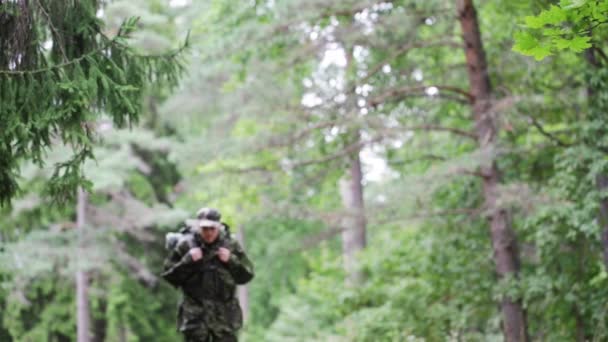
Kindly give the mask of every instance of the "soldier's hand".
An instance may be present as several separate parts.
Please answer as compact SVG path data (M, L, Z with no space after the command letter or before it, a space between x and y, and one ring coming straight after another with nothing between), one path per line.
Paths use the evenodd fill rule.
M201 248L200 247L190 248L189 252L193 261L197 261L201 259L203 257L203 253Z
M225 263L228 262L231 254L230 250L222 247L218 249L218 256L221 261Z

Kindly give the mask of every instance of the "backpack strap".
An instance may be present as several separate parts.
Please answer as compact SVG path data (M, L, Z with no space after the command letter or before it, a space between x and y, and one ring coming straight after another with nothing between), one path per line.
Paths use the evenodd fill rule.
M225 222L221 222L221 223L224 227L224 230L227 238L230 239L231 237L230 226L226 223Z

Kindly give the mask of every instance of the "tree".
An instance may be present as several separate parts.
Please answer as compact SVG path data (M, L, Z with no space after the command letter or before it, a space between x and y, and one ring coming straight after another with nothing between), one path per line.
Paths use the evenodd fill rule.
M488 73L488 69L475 8L471 0L459 0L457 10L460 21L466 58L472 99L472 108L478 142L481 149L492 149L496 144L498 134L495 113L492 112L492 89ZM500 279L517 278L520 266L516 236L511 226L511 220L507 211L499 206L498 189L500 182L500 173L495 160L491 159L486 164L481 166L480 170L483 181L483 191L485 207L488 212L496 272ZM505 297L501 302L501 307L503 318L505 340L509 342L528 341L528 336L525 310L522 305L521 299Z
M88 261L92 334L95 340L173 340L174 292L154 276L163 256L163 234L202 205L218 207L236 234L247 231L247 250L257 267L257 276L248 288L248 318L241 338L256 341L315 340L392 341L607 340L608 324L605 305L608 292L605 252L604 192L600 176L607 174L605 112L605 26L601 21L603 1L544 2L488 0L483 2L442 0L255 1L251 2L131 0L111 2L103 9L106 35L117 31L126 18L141 14L140 26L128 43L138 51L157 54L169 49L179 32L192 27L192 50L181 86L171 93L165 88L147 90L140 124L130 130L117 129L110 119L96 120L95 162L85 162L83 175L93 183L87 208L87 238L95 243ZM70 341L77 337L73 286L76 210L72 205L61 211L40 193L53 171L23 163L21 169L21 195L13 200L13 208L0 208L0 339ZM365 247L357 250L356 267L345 268L344 228L357 225L348 209L361 212L365 202ZM533 37L549 55L539 61L516 52L522 30ZM71 147L57 144L49 150L47 163L61 162ZM358 191L341 191L339 184L359 186L358 200L343 202ZM363 181L340 182L350 171ZM343 286L353 276L360 277L356 286ZM16 253L26 245L35 255ZM577 46L586 41L591 47L581 51Z
M77 323L77 342L87 342L91 340L90 335L90 328L89 295L89 275L85 269L78 269L76 273L76 283ZM76 224L79 236L79 245L78 254L85 256L87 251L84 238L85 233L84 231L86 224L86 213L87 199L86 194L83 189L79 188L78 190L76 216L77 214L77 220Z
M91 102L82 117L87 120L83 126L90 134L87 149L96 151L94 163L88 159L74 167L83 178L91 180L87 205L77 214L75 208L56 208L52 200L40 196L41 187L52 176L47 169L39 169L24 157L18 165L21 172L19 180L20 196L13 198L13 205L27 204L28 209L12 211L14 216L3 215L3 244L2 258L7 261L0 272L6 272L5 284L11 279L10 291L20 294L14 301L2 296L0 302L10 308L12 315L3 317L9 340L16 339L89 340L97 341L127 339L131 334L146 339L158 338L170 340L177 338L171 326L174 304L170 289L161 286L155 274L164 256L162 244L151 246L154 235L162 235L162 230L174 225L186 216L183 211L169 209L171 193L177 181L175 167L168 159L168 139L135 129L131 132L119 130L117 126L132 126L147 108L140 106L151 89L157 96L175 84L181 68L179 49L167 53L171 45L149 47L152 28L167 34L170 22L163 25L151 26L152 13L143 11L144 5L136 10L143 19L121 18L110 13L119 2L108 5L95 3L93 14L99 32L85 37L99 46L82 57L48 66L49 72L61 75L67 70L82 68L84 74L77 80L85 82L80 96L100 96ZM42 162L65 166L66 158L74 152L69 142L53 136L50 145L41 147L46 151ZM35 259L26 262L39 265L29 273L11 267L11 257L18 248L18 241L38 251L34 254L45 260L45 266ZM67 3L50 1L46 3L31 3L32 7L52 5L57 10L77 10L83 6L88 12L87 2ZM74 217L81 218L86 214L86 224L79 222L81 240L71 235ZM142 326L138 310L143 312L166 311L167 315L157 315L158 319L148 317ZM16 77L18 71L27 76L32 71L24 67L20 70L8 68L9 77ZM140 302L138 309L125 307L125 296ZM99 257L112 244L112 258ZM65 24L57 12L51 25ZM45 123L32 116L32 127ZM77 273L77 292L72 284L73 274ZM41 56L52 63L52 51ZM87 249L73 256L73 247ZM164 290L163 299L149 300ZM94 65L84 62L89 59L106 64ZM36 319L32 319L32 305L37 307ZM43 74L47 70L33 70L34 75ZM120 107L112 107L108 103L121 102ZM88 327L80 322L80 317L89 322ZM16 238L17 231L23 234L23 240ZM40 242L34 236L38 234L45 237ZM57 267L65 270L50 275ZM150 252L142 252L142 245L146 245ZM49 22L41 17L40 26ZM74 301L82 310L75 311ZM3 208L3 213L10 212L8 208ZM122 117L120 123L113 117ZM142 38L141 32L149 34Z
M158 55L138 55L128 42L137 25L137 18L130 18L110 37L97 13L102 3L95 0L71 2L51 0L29 1L22 0L0 3L0 78L1 100L0 115L5 123L0 138L4 143L0 149L0 203L7 204L17 194L20 162L31 159L40 165L44 165L44 155L50 146L60 142L73 146L73 156L55 166L55 171L48 183L46 191L57 200L64 202L75 198L77 185L90 188L91 184L82 176L80 168L84 161L93 157L92 146L95 129L92 123L103 114L108 114L117 126L122 127L138 119L146 82L165 82L175 85L180 71L179 51Z

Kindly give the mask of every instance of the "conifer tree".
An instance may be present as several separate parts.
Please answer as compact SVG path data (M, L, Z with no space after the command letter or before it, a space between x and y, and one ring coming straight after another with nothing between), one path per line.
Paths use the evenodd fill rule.
M105 31L103 22L97 15L102 3L96 0L74 1L53 0L0 1L0 109L3 125L0 135L0 203L7 204L17 195L20 161L31 160L42 166L45 153L51 145L61 143L72 146L73 156L55 166L53 174L44 191L58 201L73 200L78 185L90 186L79 168L85 160L93 158L94 122L101 114L108 114L118 128L138 120L141 107L141 100L147 82L165 82L171 85L176 83L181 67L179 59L181 48L162 55L139 55L129 44L129 38L138 26L138 18L127 18L116 32Z

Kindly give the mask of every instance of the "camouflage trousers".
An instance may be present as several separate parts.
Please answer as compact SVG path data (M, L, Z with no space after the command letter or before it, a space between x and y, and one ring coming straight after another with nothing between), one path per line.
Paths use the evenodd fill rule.
M200 329L196 329L185 331L183 332L184 336L184 341L187 342L238 342L238 339L236 335L231 333L226 333L221 336L216 336L207 329L205 327Z
M242 326L242 313L238 301L235 297L229 301L201 300L193 300L191 297L185 296L178 310L178 330L183 333L186 342L236 342L238 332Z

